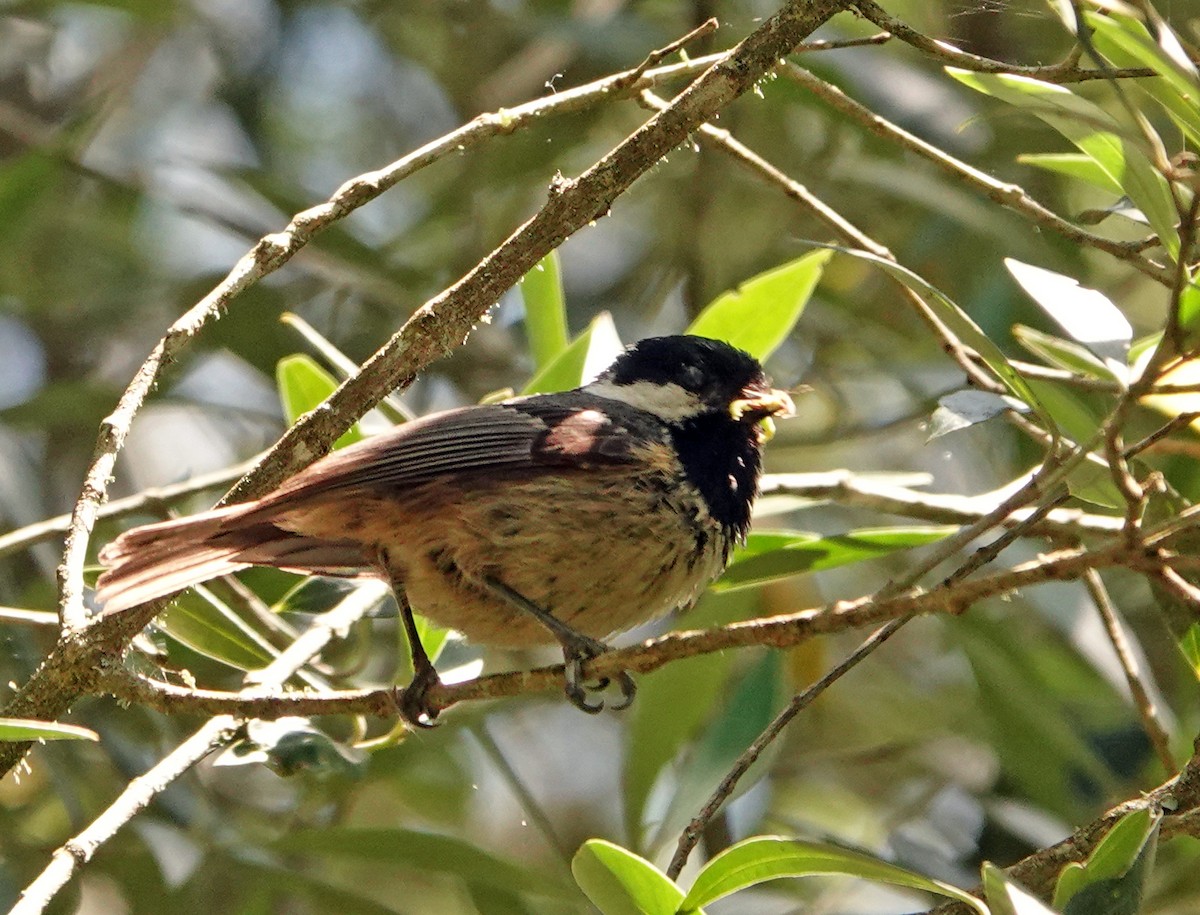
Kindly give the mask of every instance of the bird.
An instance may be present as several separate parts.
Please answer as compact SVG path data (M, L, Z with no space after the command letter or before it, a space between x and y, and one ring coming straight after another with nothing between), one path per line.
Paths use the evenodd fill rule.
M733 548L746 540L761 474L763 445L773 429L772 418L795 414L789 393L772 387L758 359L726 342L686 334L641 339L624 350L595 380L569 391L528 396L438 412L406 423L323 457L256 500L130 529L102 548L96 598L106 615L168 596L206 580L257 565L325 576L381 577L391 584L407 636L415 674L408 687L397 692L398 711L411 725L432 726L440 711L426 700L429 689L440 682L416 631L414 611L482 646L527 647L558 643L564 655L564 694L578 708L595 714L605 703L589 696L609 683L584 683L582 665L609 649L603 639L693 603L728 564ZM626 671L616 678L622 697L612 708L630 705L637 686Z

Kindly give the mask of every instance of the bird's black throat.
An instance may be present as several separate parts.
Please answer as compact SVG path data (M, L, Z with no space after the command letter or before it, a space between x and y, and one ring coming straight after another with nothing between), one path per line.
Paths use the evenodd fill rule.
M740 541L748 533L753 502L757 494L761 465L761 451L756 427L752 424L736 421L725 415L707 414L670 426L673 442L689 482L700 492L712 517L725 528L727 534Z

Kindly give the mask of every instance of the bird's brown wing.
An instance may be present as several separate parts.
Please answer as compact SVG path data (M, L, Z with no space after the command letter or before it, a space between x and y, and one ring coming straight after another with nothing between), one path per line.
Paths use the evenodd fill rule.
M362 541L336 523L323 530L301 529L285 520L315 508L333 512L337 522L356 492L368 491L376 500L382 493L402 504L409 490L436 479L468 474L525 474L632 462L645 434L654 430L637 428L637 414L616 420L590 398L568 394L453 410L419 419L323 458L259 500L128 531L101 550L100 558L109 568L99 579L97 598L113 612L255 564L327 574L354 574L369 570L377 559Z

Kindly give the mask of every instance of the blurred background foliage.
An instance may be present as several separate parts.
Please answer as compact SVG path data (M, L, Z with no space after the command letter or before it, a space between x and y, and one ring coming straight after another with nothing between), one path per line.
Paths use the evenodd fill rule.
M7 2L0 9L0 527L9 530L70 509L100 421L165 327L206 292L257 239L357 174L388 162L474 117L629 67L712 14L722 22L710 48L728 47L775 9L769 0L414 0L408 1L124 0L109 3ZM174 786L96 857L60 907L94 912L587 912L564 863L585 838L604 835L658 862L733 758L783 701L856 643L853 633L780 653L752 651L686 660L646 677L632 711L587 718L551 696L453 710L440 728L372 753L346 753L315 738L289 779L258 765L204 766ZM800 718L706 839L708 854L754 831L838 838L939 878L973 885L981 858L1006 863L1056 839L1109 804L1163 780L1129 703L1123 680L1082 585L1055 584L948 619L920 620ZM244 293L171 371L135 424L111 491L118 497L228 466L265 448L285 426L274 376L280 358L312 348L280 315L292 311L355 361L367 357L424 301L460 276L541 204L554 173L578 174L649 116L630 100L548 120L428 167L318 238L282 271ZM960 303L1010 355L1014 322L1052 330L1001 265L1008 256L1066 273L1118 300L1141 335L1161 324L1166 294L1127 265L1044 232L846 120L781 77L723 111L720 125L810 189ZM964 380L886 277L865 262L834 257L799 326L768 364L778 383L813 387L769 450L770 469L924 472L934 492L982 494L1006 483L1036 461L1036 450L1009 427L988 423L927 444L925 424L937 398ZM571 334L609 311L622 340L681 330L718 294L830 237L807 212L711 150L681 147L653 169L601 220L560 250ZM796 58L887 118L1067 215L1111 202L1098 192L1016 162L1019 153L1063 151L1063 139L1035 119L960 86L913 49L895 42ZM132 777L171 750L197 723L92 699L72 719L99 731L103 743L39 748L29 771L0 785L0 904L12 899L60 843L92 819ZM1036 65L1061 59L1072 42L1044 3L887 0L886 9L929 35L997 59ZM428 371L401 399L418 414L524 386L534 369L514 291L457 352ZM904 567L905 555L707 598L681 622L690 628L867 593ZM1144 584L1116 574L1109 581L1140 641L1182 750L1200 722L1193 675L1161 628ZM781 882L710 912L901 912L923 907L922 897L853 882ZM54 543L0 558L0 604L45 610L54 607ZM368 619L323 659L332 679L394 669L395 621ZM830 533L887 521L870 512L783 501L764 504L762 523ZM1163 848L1152 911L1196 911L1195 841ZM0 623L0 682L22 682L52 642L52 632ZM166 662L214 685L235 685L237 673L157 631ZM843 14L817 36L832 40L875 33L870 23ZM1159 10L1190 36L1195 3L1162 3ZM246 579L272 601L294 582L259 572ZM321 722L337 740L354 738L351 722ZM1103 224L1113 237L1140 238L1141 226ZM537 658L487 655L495 670ZM1015 561L1040 549L1033 541L1006 553ZM472 656L452 641L449 660ZM211 505L213 492L180 508Z

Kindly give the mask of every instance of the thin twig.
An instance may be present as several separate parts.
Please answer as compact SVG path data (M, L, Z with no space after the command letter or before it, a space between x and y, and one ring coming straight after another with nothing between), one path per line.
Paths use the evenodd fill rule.
M1098 249L1129 263L1143 273L1165 285L1172 283L1172 270L1140 256L1135 245L1113 241L1082 229L1040 204L1018 185L1000 181L898 127L852 99L839 89L793 63L784 63L779 71L823 100L879 136L927 159L948 173L984 194L989 199L1027 218L1036 225L1049 229L1075 243Z
M1006 869L1008 875L1041 898L1049 899L1064 865L1086 859L1100 840L1125 816L1133 812L1147 810L1164 815L1159 832L1160 841L1183 835L1197 836L1200 831L1197 810L1200 806L1200 752L1192 756L1179 774L1151 791L1115 806L1096 819L1078 828L1066 839L1037 851ZM972 910L959 903L947 902L934 908L929 915L972 915Z
M22 892L8 915L40 915L81 866L89 862L101 846L110 839L138 813L145 808L173 782L239 731L239 721L229 716L218 716L208 722L146 773L132 780L113 803L84 829L54 852L48 865Z
M822 678L794 697L789 703L739 757L698 813L681 833L668 872L668 876L677 877L711 819L732 794L740 780L766 747L776 739L789 722L829 687L918 615L916 611L909 611L878 629ZM888 584L874 596L881 601L908 590L927 573L1020 507L1037 497L1041 491L1036 474L988 514L945 541L906 574L903 579ZM1012 540L1024 532L1019 526L1002 535L991 547L978 551L957 572L946 578L934 594L949 592L972 571L990 561ZM1046 504L1031 516L1028 523L1032 526L1051 510ZM968 605L963 605L950 612L962 612Z
M894 254L885 246L877 242L806 188L739 141L727 130L704 124L697 132L703 141L721 150L800 204L811 212L845 242L889 261L896 262ZM956 361L975 385L981 389L1004 390L978 363L972 350L965 346L917 293L899 279L889 275L950 356ZM661 110L668 104L649 90L641 92L642 103L654 110Z
M681 50L689 44L713 33L720 27L717 18L709 18L681 37L658 49L651 51L642 62L633 70L624 75L615 85L615 90L621 91L638 82L643 75L648 69L657 65L664 59Z
M847 470L820 473L770 474L764 477L762 495L790 495L813 499L824 499L842 505L941 524L971 524L986 516L996 505L997 493L969 496L917 492L906 488L881 485L860 477ZM1121 522L1110 516L1091 514L1075 509L1054 508L1036 523L1029 523L1033 508L1014 509L1001 523L1007 528L1020 524L1027 535L1047 537L1053 539L1076 538L1082 535L1110 535L1120 530Z
M97 511L97 519L111 519L133 514L158 514L164 508L170 507L195 494L209 489L226 488L250 470L256 462L256 458L241 464L197 476L181 482L147 489L128 497L107 502ZM0 558L67 532L72 515L62 514L0 535Z
M1170 748L1170 739L1159 715L1149 689L1145 683L1117 610L1098 572L1093 569L1084 574L1083 581L1099 612L1124 674L1136 709L1142 721L1142 726L1167 774L1176 772L1178 768Z
M739 756L702 808L683 830L666 873L672 879L678 878L691 852L699 841L709 823L736 788L741 779L761 754L782 732L791 721L827 689L899 630L912 619L912 615L906 615L890 622L879 628L841 661L805 690L795 695L785 707Z
M902 41L920 50L940 63L980 72L1020 75L1046 82L1065 83L1112 78L1126 79L1156 77L1155 71L1150 68L1129 68L1105 72L1076 66L1077 58L1070 58L1062 64L1034 66L1012 64L968 53L943 42L928 37L887 12L872 0L864 0L854 4L865 18Z

